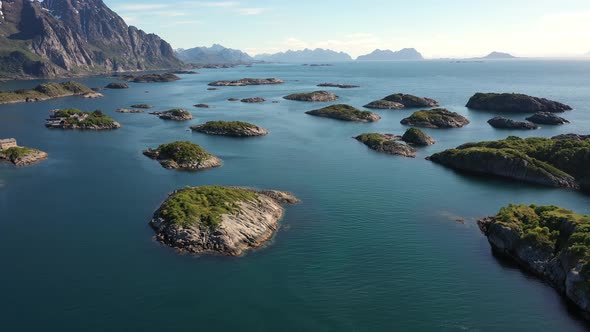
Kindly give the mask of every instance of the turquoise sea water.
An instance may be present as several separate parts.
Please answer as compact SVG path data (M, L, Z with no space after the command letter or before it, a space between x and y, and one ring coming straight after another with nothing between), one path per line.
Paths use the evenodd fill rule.
M478 230L474 219L494 213L509 202L560 205L589 215L590 197L576 192L456 173L423 159L430 154L471 141L498 139L511 135L547 137L562 133L590 133L590 61L520 61L475 63L427 62L342 63L331 67L304 67L300 65L261 65L218 70L203 70L174 83L132 84L129 90L105 90L103 99L90 100L74 97L37 103L0 106L0 137L17 137L19 144L48 151L50 160L21 169L0 163L0 331L306 331L583 331L589 328L551 287L492 256L487 240ZM181 255L155 242L147 221L168 193L178 188L207 184L235 185L293 191L303 202L288 208L283 225L270 245L240 258ZM324 105L282 100L288 93L312 91L323 81L362 85L361 89L331 89L346 103L358 107L397 91L438 99L444 107L465 115L473 123L461 129L427 130L439 143L420 150L415 160L375 153L350 137L366 132L402 133L406 128L398 122L415 110L377 111L383 120L369 125L308 116L304 112ZM465 102L476 91L519 92L560 100L576 109L563 115L573 124L530 131L495 130L485 122L497 114L465 109ZM224 167L197 173L168 171L141 154L142 149L178 139L196 142L224 160ZM50 110L65 107L102 110L124 125L122 129L110 132L51 131L42 125ZM187 131L189 126L211 120L244 120L269 129L267 137L243 140L208 136ZM151 103L159 110L183 106L196 117L189 123L166 122L148 114L118 114L115 109L137 103ZM244 77L278 77L287 81L281 86L223 87L215 91L206 91L208 81ZM266 97L264 105L227 102L226 98ZM0 89L32 87L39 81L0 82ZM105 77L80 80L89 86L103 86L115 79ZM192 108L195 103L210 103L210 109ZM521 120L526 115L508 115Z

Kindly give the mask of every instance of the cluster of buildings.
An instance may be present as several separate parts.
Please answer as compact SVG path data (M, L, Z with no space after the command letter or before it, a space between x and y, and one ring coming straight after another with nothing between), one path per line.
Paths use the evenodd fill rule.
M9 139L0 139L0 151L3 150L5 150L13 147L17 147L17 143L16 139L12 138L7 138Z
M46 120L46 126L49 127L60 127L66 124L65 119L68 118L75 118L79 122L83 121L87 119L89 115L87 114L83 114L79 113L73 114L68 117L59 117L54 115L56 111L52 111L52 114L49 119Z

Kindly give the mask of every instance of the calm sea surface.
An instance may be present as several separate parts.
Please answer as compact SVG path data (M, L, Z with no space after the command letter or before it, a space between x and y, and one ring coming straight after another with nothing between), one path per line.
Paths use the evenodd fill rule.
M469 63L427 62L342 63L331 67L306 67L299 65L261 65L215 70L202 69L199 75L182 75L183 80L174 83L132 84L129 90L105 90L103 99L89 100L73 97L37 103L0 106L0 137L16 137L20 145L38 148L49 153L50 160L20 170L6 163L0 164L0 331L8 331L383 331L583 331L589 329L552 288L493 257L486 239L479 231L474 219L492 214L508 203L556 204L590 215L590 196L571 191L459 174L423 159L433 153L471 141L500 139L511 135L548 137L563 133L590 133L590 61L522 61ZM303 203L290 207L272 244L240 258L181 255L155 242L147 221L169 192L182 187L210 184L235 185L292 191ZM425 130L439 142L421 150L415 160L375 153L350 137L366 132L403 133L406 128L398 122L416 110L378 111L383 120L369 125L308 116L303 112L326 105L282 100L285 94L318 90L314 85L324 82L358 84L361 89L334 89L342 102L358 107L397 91L437 99L442 106L465 115L473 123L461 129ZM534 131L495 130L485 122L496 114L465 109L468 98L475 92L520 92L562 101L576 109L563 115L573 123ZM144 149L175 140L191 140L224 159L224 167L197 173L168 171L140 153ZM104 111L124 126L113 132L50 131L43 126L49 110L67 107ZM267 137L242 140L191 133L188 126L211 120L244 120L269 129ZM188 123L167 122L147 114L118 114L115 109L146 102L161 110L179 107L189 109L196 118ZM279 77L287 82L281 86L223 87L215 91L206 91L208 81L244 77ZM36 86L40 81L0 82L1 90ZM264 105L226 101L231 97L265 97ZM102 77L79 80L90 87L103 86L115 79ZM196 103L210 103L210 109L193 108ZM508 115L521 120L526 115Z

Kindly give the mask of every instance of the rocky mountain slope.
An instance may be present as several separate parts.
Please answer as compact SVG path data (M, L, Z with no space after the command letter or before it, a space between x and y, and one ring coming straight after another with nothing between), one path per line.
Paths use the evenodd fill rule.
M332 51L334 50L316 48L318 49L307 49L296 51L289 50L285 52L281 52L273 54L262 54L254 56L255 60L274 62L325 62L332 62L351 61L352 59L348 53Z
M254 62L254 59L247 54L239 50L235 49L227 48L218 44L215 44L210 47L197 47L189 49L180 49L176 50L177 57L185 62L195 64L245 64Z
M179 67L181 63L168 43L156 35L146 33L132 26L128 26L123 19L105 5L102 0L46 0L42 2L26 0L4 0L1 5L0 26L0 78L58 77L118 71L136 71Z

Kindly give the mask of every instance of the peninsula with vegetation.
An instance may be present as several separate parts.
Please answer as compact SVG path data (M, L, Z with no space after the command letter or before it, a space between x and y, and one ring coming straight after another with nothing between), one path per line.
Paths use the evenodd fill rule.
M349 105L343 104L336 104L319 109L306 112L306 114L321 117L331 118L339 120L347 121L364 122L374 122L379 120L382 118L380 116L374 113L367 111L362 111L353 107Z
M437 109L423 110L414 113L409 117L401 120L401 124L418 127L431 128L460 128L470 123L470 121L458 113L449 111L443 108L435 108Z
M526 113L547 112L563 112L572 110L571 106L555 101L543 98L535 97L517 93L476 93L471 97L466 105L466 107L473 109L480 110L502 112Z
M68 129L91 130L109 130L121 128L121 125L113 119L99 110L88 112L73 108L66 108L68 109L52 110L49 119L46 120L45 126L48 128Z
M260 85L264 85L283 84L284 82L283 80L276 78L268 78L264 79L254 78L243 78L243 79L231 81L217 81L209 83L209 86L241 86Z
M210 121L203 124L192 126L190 130L210 135L217 135L233 137L249 137L264 136L268 134L267 130L247 122L237 121Z
M376 109L396 109L411 108L432 107L436 107L440 104L435 100L428 98L424 97L420 97L408 94L396 93L385 97L382 99L374 101L364 106L365 108Z
M154 214L149 224L156 234L156 239L160 242L181 252L196 253L214 253L230 256L239 256L248 251L262 246L270 240L279 228L279 223L284 214L284 209L281 205L298 203L298 199L290 193L277 191L260 191L246 188L213 186L204 186L200 187L187 187L173 192Z
M196 171L222 166L222 160L208 152L200 146L188 141L177 141L170 143L161 145L155 149L148 149L143 151L144 155L159 162L164 168L168 169L191 170Z
M308 93L297 93L288 95L283 97L284 99L296 101L313 102L328 102L337 100L339 97L332 93L325 91L316 91Z
M480 219L478 225L487 238L494 253L506 257L528 272L532 273L550 285L569 301L576 305L586 318L590 317L590 216L575 213L569 210L557 206L517 205L511 204L500 209L499 213L493 216Z
M571 134L547 138L522 138L511 136L504 140L470 143L432 155L429 159L434 162L456 170L502 177L515 180L549 186L583 190L590 193L590 137Z
M6 139L0 139L0 159L11 163L18 167L26 166L37 163L48 158L48 153L35 149L26 147L21 147L17 145L16 139L12 138Z
M71 96L102 96L91 89L80 83L73 81L67 81L69 82L57 83L52 82L41 84L32 89L23 89L11 91L0 91L0 104L6 104L26 102L35 102Z

